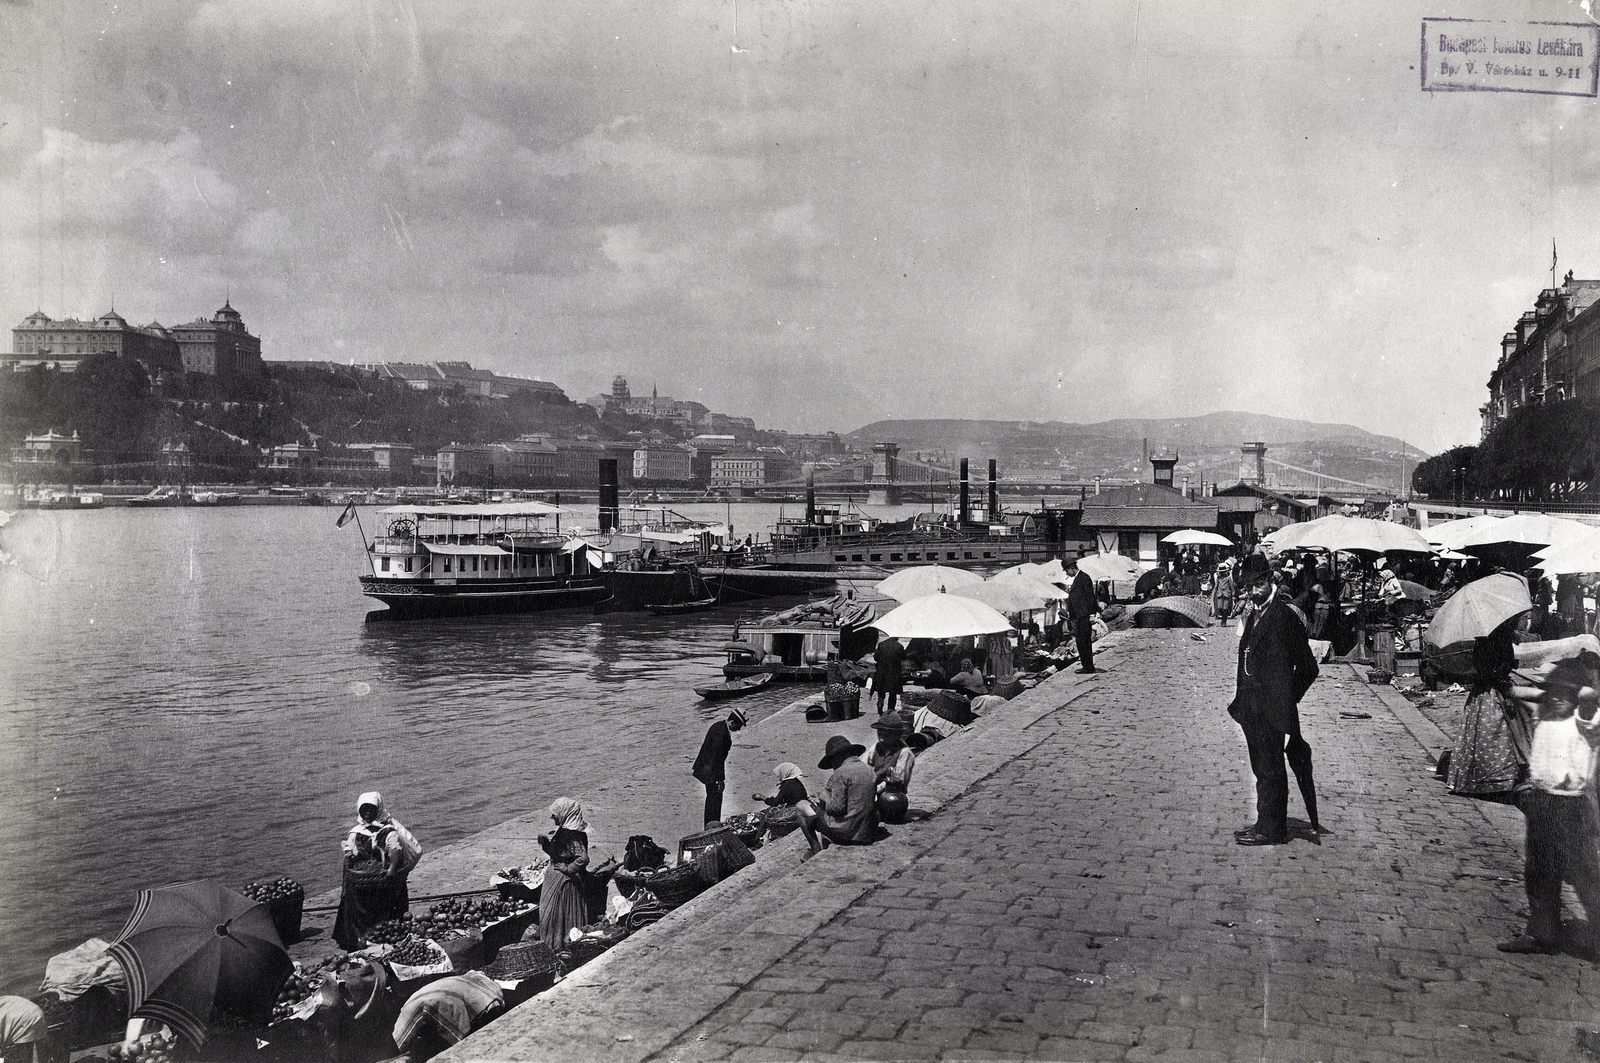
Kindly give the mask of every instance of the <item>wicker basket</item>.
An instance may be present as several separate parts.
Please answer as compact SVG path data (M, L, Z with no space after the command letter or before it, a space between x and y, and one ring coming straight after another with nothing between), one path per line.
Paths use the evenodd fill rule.
M769 839L778 839L800 828L800 812L796 807L786 805L773 807L758 815Z
M639 877L641 885L646 888L669 910L687 902L704 890L705 885L693 862L685 862L675 867L658 870L648 874L640 872Z

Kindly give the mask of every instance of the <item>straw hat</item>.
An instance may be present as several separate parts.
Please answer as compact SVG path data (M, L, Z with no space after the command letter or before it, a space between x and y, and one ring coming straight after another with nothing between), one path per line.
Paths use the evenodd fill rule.
M884 733L905 735L909 730L906 721L897 713L887 713L881 716L871 724L872 728Z

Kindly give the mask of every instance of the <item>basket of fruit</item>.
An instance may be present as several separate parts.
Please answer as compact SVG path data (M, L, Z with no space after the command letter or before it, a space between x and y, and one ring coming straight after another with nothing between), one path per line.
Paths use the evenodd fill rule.
M449 956L441 945L429 938L413 937L393 946L384 957L398 981L407 981L437 975L447 975L452 973L453 967Z
M513 900L527 902L536 902L539 896L543 872L540 867L530 866L528 867L510 867L500 870L490 877L490 885L497 890L502 900Z
M413 936L416 928L410 914L376 924L364 934L368 945L387 945L398 944Z
M172 1063L178 1043L177 1034L169 1030L159 1030L112 1046L108 1052L113 1063Z
M303 885L291 877L280 877L269 881L253 881L245 886L242 891L244 895L265 905L282 942L286 946L298 941L301 933L305 893Z

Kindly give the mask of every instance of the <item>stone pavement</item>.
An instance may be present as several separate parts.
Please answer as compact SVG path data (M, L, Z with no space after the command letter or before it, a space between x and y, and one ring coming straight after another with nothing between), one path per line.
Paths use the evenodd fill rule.
M1212 628L1200 642L1186 630L1124 632L1100 654L1111 670L1090 680L1058 676L920 761L912 807L933 812L871 848L835 848L805 860L797 844L763 851L761 861L459 1045L444 1059L703 1060L882 1059L1241 1060L1586 1059L1579 1037L1600 1024L1596 967L1573 956L1507 957L1492 946L1521 927L1520 819L1513 809L1447 796L1418 737L1349 666L1329 665L1302 705L1303 730L1314 751L1326 839L1258 849L1234 846L1230 831L1254 817L1244 742L1223 708L1231 693L1235 637Z

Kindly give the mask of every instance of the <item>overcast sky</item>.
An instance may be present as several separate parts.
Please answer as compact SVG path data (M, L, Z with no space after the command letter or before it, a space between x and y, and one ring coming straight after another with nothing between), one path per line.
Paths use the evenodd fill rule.
M1502 335L1549 280L1552 236L1564 271L1600 277L1600 127L1594 99L1419 90L1418 43L1424 14L1584 21L1579 4L932 3L398 2L394 0L0 1L0 326L40 308L53 317L98 315L111 304L133 323L190 321L231 299L271 358L455 360L555 381L578 399L608 388L612 376L787 430L852 429L876 418L954 416L1083 421L1235 409L1352 423L1436 450L1477 439L1478 411Z

